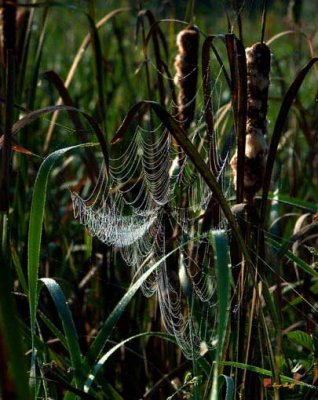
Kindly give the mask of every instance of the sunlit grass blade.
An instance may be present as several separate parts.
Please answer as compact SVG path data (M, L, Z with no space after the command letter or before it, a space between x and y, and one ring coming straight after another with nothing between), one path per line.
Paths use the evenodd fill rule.
M82 147L84 145L79 145L58 150L49 155L40 166L35 183L33 193L29 225L28 244L28 281L31 328L32 335L35 334L36 311L38 299L38 280L40 261L40 250L44 212L49 174L55 163L60 157L69 151Z

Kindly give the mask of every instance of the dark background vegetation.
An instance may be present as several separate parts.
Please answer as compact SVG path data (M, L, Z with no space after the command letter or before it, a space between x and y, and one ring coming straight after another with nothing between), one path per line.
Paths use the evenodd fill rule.
M14 102L26 110L14 109L12 119L14 123L29 111L56 104L59 96L54 86L45 76L44 71L54 70L64 81L83 38L91 31L85 12L95 23L106 14L120 7L131 7L111 19L98 32L101 50L97 60L103 76L103 82L96 80L96 49L89 47L77 69L69 90L74 106L92 115L102 127L109 143L130 108L137 102L148 98L141 36L135 37L137 13L141 9L151 9L156 19L184 19L188 1L74 1L45 4L35 8L20 8L33 14L30 31L23 19L17 27L17 51L27 51L26 65L22 64L18 54L14 87ZM73 216L69 188L88 190L90 179L83 150L78 150L56 164L50 174L40 258L40 276L54 278L62 288L73 316L82 352L86 352L99 329L131 284L131 270L123 262L118 251L92 239ZM29 367L31 342L28 296L21 284L21 275L27 277L27 247L30 210L35 178L43 159L54 150L83 142L83 138L76 133L67 112L60 112L51 137L47 136L52 115L38 119L19 132L14 142L18 147L12 153L8 186L2 186L2 230L7 232L2 241L2 266L17 308L19 322L15 326L21 335L26 361ZM298 106L288 116L276 160L272 189L278 191L283 200L272 207L266 230L275 234L283 244L292 234L297 218L306 212L315 214L318 192L317 142L317 76L314 68L297 96ZM195 377L190 360L185 360L177 346L154 337L132 341L112 356L104 367L97 391L100 398L129 399L151 398L164 399L173 394L188 374ZM291 271L291 262L286 260L280 264L285 278L297 288L297 293L287 291L282 304L274 303L279 313L284 314L282 330L286 333L293 330L302 330L311 341L306 347L300 339L284 343L286 352L280 366L284 374L293 377L293 366L300 364L300 380L317 385L316 313L303 299L317 307L317 277L308 277L302 270L298 275ZM270 47L273 55L269 109L269 130L271 135L284 94L298 71L308 60L310 55L306 41L301 33L283 36ZM268 1L266 40L286 30L306 32L315 55L317 47L317 5L315 1L273 1ZM38 398L62 399L70 383L69 356L52 330L39 316L43 348L39 353L39 379L48 379L49 394L39 387ZM137 333L151 331L164 331L155 298L146 299L138 292L116 324L106 348ZM236 21L237 11L231 2L201 0L196 2L194 21L205 34L223 34L227 32L226 8L234 26L234 32L238 33ZM244 1L242 15L244 45L249 46L260 39L263 1ZM10 389L11 378L5 374L10 352L3 335L0 355L3 398L9 393L12 399L17 397ZM62 331L63 327L50 296L43 289L39 303L39 311ZM175 37L181 27L177 22L161 24L169 49L169 65L172 72L176 52ZM6 64L2 53L1 76L1 132L6 131L5 102L7 98ZM317 392L282 388L279 398L318 398ZM316 253L307 249L299 256L315 270ZM175 398L195 398L190 384L185 390L177 394ZM263 377L251 374L249 385L264 386ZM270 292L275 293L275 277L267 271ZM153 100L158 100L155 72L152 71ZM90 127L85 125L87 142L95 140ZM208 393L209 381L201 376L203 392ZM273 389L263 390L263 398L274 398ZM104 111L99 113L100 91L104 94ZM28 49L23 41L28 32L31 36ZM1 327L10 325L2 312ZM224 103L231 99L224 86ZM125 142L113 150L118 153L126 146ZM316 243L313 238L309 246L315 249ZM221 56L225 58L225 51L220 47ZM101 155L96 151L97 159L101 163ZM2 305L6 307L5 299L1 297ZM274 333L272 347L276 345ZM299 306L296 312L292 305Z

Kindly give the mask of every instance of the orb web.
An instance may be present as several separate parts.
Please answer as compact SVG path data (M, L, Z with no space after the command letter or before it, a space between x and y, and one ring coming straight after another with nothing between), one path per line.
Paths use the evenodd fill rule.
M197 357L202 349L202 344L211 348L215 336L216 306L216 286L213 265L213 252L206 233L201 231L204 214L210 204L213 194L189 159L174 141L169 131L160 122L155 126L145 119L132 132L125 149L114 158L110 157L109 168L102 166L96 185L89 196L85 198L72 191L72 200L75 218L88 229L89 233L103 242L118 249L126 263L131 266L134 279L139 278L154 263L160 261L158 269L142 284L142 292L146 297L157 296L163 323L168 333L174 335L178 344L187 358ZM205 105L201 97L202 82L195 93L198 113L187 135L207 163L209 151L204 118ZM226 194L230 194L230 184L226 174L228 170L229 149L216 153L214 169L218 172L217 179ZM222 84L219 71L217 79L213 79L211 95L218 104L217 110L221 102ZM220 212L218 222L212 227L216 229L225 227L226 223ZM176 105L171 101L168 108L176 121L180 123L177 115L173 115ZM217 149L219 141L217 123L213 141ZM177 249L169 259L165 257L173 249ZM155 69L155 63L149 63Z

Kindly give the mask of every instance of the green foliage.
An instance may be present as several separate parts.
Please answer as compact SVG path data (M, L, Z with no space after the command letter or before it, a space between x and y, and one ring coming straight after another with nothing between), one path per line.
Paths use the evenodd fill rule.
M0 79L1 178L0 359L0 396L20 399L160 399L229 400L242 398L291 399L317 399L318 336L316 298L318 293L317 250L318 149L317 142L317 45L314 39L317 29L313 20L315 2L225 2L223 6L204 1L160 2L110 2L69 0L37 2L17 6L18 17L15 24L10 11L14 2L3 2ZM182 235L178 226L164 225L166 253L152 263L147 259L131 274L119 251L92 238L73 218L70 203L70 190L89 198L103 162L102 174L109 179L111 158L117 158L132 141L135 126L145 126L151 144L157 126L162 125L171 136L171 145L178 155L176 165L165 173L170 177L182 168L183 157L190 162L183 170L194 179L198 176L213 194L213 201L190 213L191 229ZM272 53L272 65L269 104L268 153L261 196L244 202L247 79L245 48L260 40L264 34ZM197 115L193 125L185 131L177 117L178 87L173 83L176 34L189 23L197 25L200 31L199 71L201 75L196 95ZM163 264L166 268L173 289L173 279L183 280L174 293L186 292L181 307L186 321L209 337L208 344L189 334L193 360L185 359L179 338L166 333L158 299L142 297L140 291L156 275ZM195 260L204 278L210 278L208 290L216 295L207 303L195 297L197 271L183 261L186 250ZM217 161L232 158L235 141L237 145L237 193L233 189L230 167ZM174 193L178 209L183 209L192 200L187 198L184 182L180 179ZM208 241L211 262L203 263L199 242ZM145 177L132 175L132 191ZM7 50L10 32L17 36L15 45ZM195 196L204 199L205 191L197 184ZM109 189L114 193L126 190L119 184ZM167 217L171 211L168 204L163 213Z

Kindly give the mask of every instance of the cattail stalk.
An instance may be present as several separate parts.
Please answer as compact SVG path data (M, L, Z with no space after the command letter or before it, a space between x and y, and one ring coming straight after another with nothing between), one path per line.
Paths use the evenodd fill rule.
M178 103L179 119L185 129L188 129L194 118L195 112L195 100L197 87L198 67L199 31L194 25L179 32L177 39L178 53L175 59L175 67L176 69L175 82L179 87Z
M2 59L6 65L7 53L9 51L14 51L16 42L16 15L17 13L16 0L7 1L9 0L3 0L1 3L2 6L1 11L1 17L2 39L1 37L2 45Z
M266 139L267 133L267 120L268 98L270 63L271 58L270 51L265 43L256 43L251 47L246 49L247 75L247 114L246 135L245 156L244 179L244 196L249 202L253 199L256 193L262 186L264 177L267 148L267 143ZM236 152L231 161L235 187L237 180L237 154Z
M8 212L9 208L9 190L10 168L11 157L12 135L12 129L15 83L15 52L16 30L16 1L2 1L2 18L1 22L3 31L3 48L3 61L6 68L5 99L5 121L3 145L0 162L1 167L0 176L0 210L3 211Z

